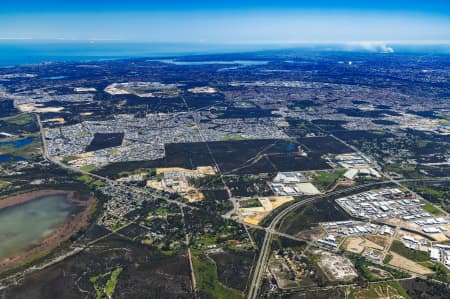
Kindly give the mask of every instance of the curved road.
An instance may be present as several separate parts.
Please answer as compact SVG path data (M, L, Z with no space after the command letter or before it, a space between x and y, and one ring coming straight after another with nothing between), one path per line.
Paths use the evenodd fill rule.
M274 217L269 226L264 229L266 232L264 240L260 250L260 254L254 271L247 298L252 299L258 298L259 293L266 266L270 253L270 247L273 234L284 235L277 232L276 228L280 221L287 215L301 206L318 200L349 192L357 192L368 187L373 187L379 185L385 185L395 183L419 181L445 181L450 180L450 177L442 177L444 178L424 179L409 179L399 180L394 182L390 180L388 181L371 183L352 187L338 190L326 194L313 197L297 202L286 208Z
M256 227L265 230L265 237L262 244L259 257L254 271L247 298L252 299L257 298L266 266L270 253L270 245L274 234L287 237L293 239L298 239L298 238L277 231L276 228L280 221L288 214L301 206L318 200L348 192L356 192L368 187L390 184L394 183L400 185L401 182L428 181L443 181L450 180L450 177L445 177L441 178L419 179L408 179L396 180L390 179L389 181L377 182L342 189L325 194L312 197L295 203L287 207L274 217L268 227ZM39 115L35 114L38 124L40 129L43 147L43 156L49 161L65 169L87 175L106 182L114 184L117 184L117 182L108 178L88 172L82 170L78 168L72 167L54 159L49 154L45 134ZM130 186L123 186L136 192L141 193L170 202L179 206L194 209L194 207L185 204L138 188Z

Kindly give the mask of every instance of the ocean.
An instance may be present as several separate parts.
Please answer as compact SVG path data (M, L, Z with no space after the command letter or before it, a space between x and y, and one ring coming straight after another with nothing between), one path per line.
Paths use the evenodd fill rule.
M175 43L149 43L127 42L109 42L104 41L94 42L81 42L63 41L41 42L23 40L25 41L0 41L0 65L2 67L58 61L87 61L141 57L146 57L153 58L183 56L195 54L208 54L240 52L258 50L266 47L246 45L223 45Z
M318 52L342 51L351 52L373 52L370 50L359 48L352 49L342 44L321 44L317 45L311 44L290 44L286 45L262 44L244 44L240 45L226 44L184 43L115 42L109 41L68 41L64 40L54 41L46 41L20 40L16 41L6 40L0 40L0 67L59 61L88 61L144 57L153 58L163 58L192 55L207 54L219 54L287 49L317 53ZM450 43L438 45L398 45L394 44L390 47L398 53L445 54L450 54Z

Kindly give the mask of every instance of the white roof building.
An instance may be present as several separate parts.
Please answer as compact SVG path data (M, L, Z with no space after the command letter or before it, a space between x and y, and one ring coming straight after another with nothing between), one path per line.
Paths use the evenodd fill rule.
M299 172L279 172L272 181L275 183L294 184L296 183L307 182L307 179Z
M430 247L432 248L429 248L430 258L431 260L436 261L440 261L440 252L439 248L434 247Z

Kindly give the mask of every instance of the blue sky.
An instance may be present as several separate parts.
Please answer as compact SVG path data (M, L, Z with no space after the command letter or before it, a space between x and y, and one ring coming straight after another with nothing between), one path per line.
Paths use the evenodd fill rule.
M300 9L343 10L375 11L424 12L449 15L450 7L448 0L432 0L428 1L418 0L371 0L373 1L361 0L357 1L353 0L340 1L334 0L312 0L308 1L296 0L279 0L275 1L261 0L232 0L224 1L202 0L131 0L124 1L112 0L81 0L71 1L49 0L2 0L1 11L10 13L15 12L78 12L101 11L169 11L212 11L268 9L275 10Z
M309 42L315 43L338 42L352 43L372 41L383 42L441 42L450 40L450 5L448 0L410 1L381 0L364 1L335 1L317 0L313 1L289 0L268 1L264 0L190 1L95 0L62 1L50 0L1 0L0 11L0 39L46 39L89 40L116 40L170 42L233 43L268 43L281 44Z

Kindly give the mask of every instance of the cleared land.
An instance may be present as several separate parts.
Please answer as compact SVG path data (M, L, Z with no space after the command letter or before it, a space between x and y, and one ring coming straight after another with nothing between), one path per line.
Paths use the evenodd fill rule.
M259 224L266 216L270 214L270 212L284 204L294 200L294 197L290 196L275 196L271 197L258 198L261 206L247 208L241 208L239 212L243 218L244 221L251 224Z
M433 273L433 271L410 260L396 253L392 252L391 251L392 258L389 264L396 267L410 271L416 273L424 275L431 274Z
M348 251L353 252L359 254L360 254L367 248L372 248L378 250L383 250L384 247L381 246L375 243L365 239L361 237L350 237L344 242L343 247Z

